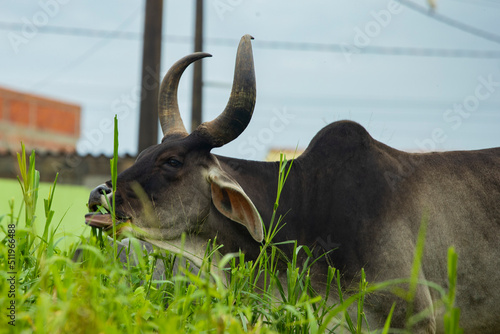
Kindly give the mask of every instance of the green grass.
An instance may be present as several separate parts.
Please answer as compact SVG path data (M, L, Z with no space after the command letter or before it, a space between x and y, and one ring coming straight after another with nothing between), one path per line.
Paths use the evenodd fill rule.
M311 250L294 242L294 256L287 261L284 282L278 280L277 264L282 257L272 239L282 226L281 218L274 214L272 227L265 232L265 242L261 247L261 254L255 262L245 261L244 254L229 254L222 257L217 256L219 247L215 241L208 245L201 270L195 275L183 266L177 272L172 269L176 257L158 250L150 254L144 253L137 265L128 264L124 266L115 258L116 250L99 240L97 233L88 238L80 233L88 190L80 189L86 196L75 204L76 196L64 204L57 201L70 196L64 194L65 189L73 194L74 187L38 185L38 178L33 161L23 172L21 195L2 208L6 213L0 221L0 305L2 311L0 333L242 333L321 333L338 332L361 333L368 329L363 318L365 294L393 288L404 282L410 287L407 291L400 289L400 295L412 301L416 284L430 284L441 294L446 313L444 317L447 333L461 333L458 326L459 310L454 307L456 279L457 257L453 250L449 250L449 291L417 279L420 260L424 245L425 223L421 230L411 279L374 283L367 282L362 272L358 293L343 298L339 271L330 267L325 282L327 287L339 291L340 303L331 305L311 288L310 269L314 261ZM82 236L75 243L63 247L60 241L60 229ZM155 282L152 277L157 259L165 265L164 279ZM283 158L280 170L280 190L290 167ZM15 326L8 325L8 314L14 302ZM84 251L78 262L71 260L78 245ZM352 320L346 310L351 304L357 311L357 320ZM389 333L392 310L386 321L383 333ZM224 275L212 271L212 263L223 269ZM416 317L408 314L408 332ZM306 260L298 264L298 254L307 255ZM66 206L77 207L78 211L69 213ZM23 211L19 210L21 201L25 201ZM279 197L274 206L275 213L279 205ZM112 178L116 177L116 169L112 168ZM36 227L34 232L31 223L34 219ZM10 237L15 228L15 241ZM12 194L20 191L11 187ZM134 242L131 247L139 247ZM15 258L11 256L14 248Z

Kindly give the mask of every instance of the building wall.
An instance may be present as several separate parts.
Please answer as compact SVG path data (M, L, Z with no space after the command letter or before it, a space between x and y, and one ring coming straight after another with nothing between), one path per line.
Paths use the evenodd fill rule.
M76 151L76 144L80 134L80 116L81 110L80 106L38 96L14 91L0 87L0 152L19 151L21 140L28 150L35 149L39 152L61 152L70 153Z
M280 161L280 154L284 154L286 159L289 160L299 157L304 151L304 149L279 148L271 148L268 153L265 159L267 161Z
M89 155L81 156L76 153L76 144L80 136L80 120L81 110L80 106L34 95L14 91L0 87L0 178L15 178L20 175L16 152L21 152L21 141L24 143L28 157L33 149L36 154L36 168L40 173L41 182L52 182L58 173L58 183L85 185L89 187L93 187L110 179L110 157ZM135 157L127 155L119 158L118 165L119 173L131 166L135 162Z

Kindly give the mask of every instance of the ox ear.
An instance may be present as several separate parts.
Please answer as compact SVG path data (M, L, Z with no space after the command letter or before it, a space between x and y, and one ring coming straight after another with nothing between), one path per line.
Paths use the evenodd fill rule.
M227 174L218 168L212 168L209 172L208 177L211 187L212 200L218 211L228 218L245 226L253 238L258 242L263 242L263 224L260 215L252 202L238 183Z

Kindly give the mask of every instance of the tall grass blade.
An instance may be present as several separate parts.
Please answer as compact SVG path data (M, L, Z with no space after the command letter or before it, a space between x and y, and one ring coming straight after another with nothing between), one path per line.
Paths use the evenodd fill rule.
M118 255L117 253L116 234L116 209L115 205L118 170L117 166L118 164L118 122L117 115L115 115L114 120L114 136L113 157L110 162L111 175L112 189L112 197L111 210L112 222L113 244L113 249L114 259L116 259Z
M455 302L457 282L457 274L458 256L455 251L453 247L448 248L448 284L449 282L448 294L444 297L445 302L446 312L444 315L444 324L445 330L447 334L462 334L463 332L459 325L460 315L460 309L455 307Z
M394 302L391 308L388 316L386 319L383 329L382 334L388 334L390 329L390 325L392 318L393 313L396 305Z

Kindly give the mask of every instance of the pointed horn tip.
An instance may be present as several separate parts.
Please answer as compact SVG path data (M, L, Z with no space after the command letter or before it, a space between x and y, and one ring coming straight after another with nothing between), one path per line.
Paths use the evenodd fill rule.
M242 38L243 39L247 39L254 40L254 37L253 36L249 34L245 34Z
M201 57L212 57L212 54L204 52L196 52L193 54L198 55Z

